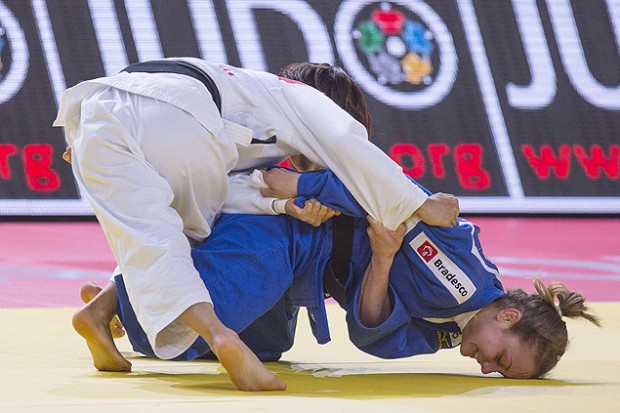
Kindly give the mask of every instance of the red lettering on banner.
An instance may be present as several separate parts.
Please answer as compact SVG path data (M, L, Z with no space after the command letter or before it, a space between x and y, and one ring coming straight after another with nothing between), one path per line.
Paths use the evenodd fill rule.
M492 180L489 173L483 166L483 147L479 144L470 143L456 145L453 152L455 170L459 184L464 188L471 191L482 191L490 188ZM415 179L423 178L427 172L426 159L422 150L417 145L406 143L397 143L390 148L389 156L402 167L405 173ZM431 172L435 178L442 179L446 178L446 171L443 159L453 151L447 143L428 144L426 150L431 166Z
M466 189L478 191L485 190L489 188L491 184L491 179L487 170L482 167L483 153L483 147L479 144L460 144L455 146L454 153L454 157L458 180L462 187Z
M51 169L53 149L51 145L45 144L31 144L24 147L22 156L24 164L24 169L28 186L31 190L42 192L48 192L57 190L60 186L60 179L57 173Z
M53 149L52 145L46 144L30 144L23 147L21 154L21 159L28 189L39 192L51 192L59 189L61 184L61 179L57 172L52 169L53 157ZM0 179L7 181L13 179L13 171L9 162L9 158L19 153L18 147L13 144L0 144Z
M532 145L525 144L520 147L522 151L537 177L541 179L549 179L553 170L556 177L563 180L568 179L570 172L570 146L565 144L559 146L559 154L557 157L550 145L544 144L540 147L540 155L537 155Z
M423 177L426 171L425 159L420 149L415 144L398 143L390 148L389 156L402 167L405 173L415 179ZM406 165L411 165L411 167L404 166Z
M8 180L12 178L12 173L9 162L9 157L17 153L17 146L12 144L0 144L0 178L4 180Z
M552 146L545 144L541 145L538 155L532 145L524 144L521 148L522 151L537 177L541 179L549 179L552 171L558 179L566 180L570 177L571 169L571 153L574 153L575 157L589 179L596 180L602 177L602 171L610 179L615 180L620 178L620 145L610 145L607 155L601 146L596 144L591 145L588 149L579 144L570 145L568 144L559 145L557 157Z
M599 145L590 145L589 157L585 148L578 144L573 145L573 150L578 162L582 166L587 177L595 180L600 178L602 169L610 179L618 179L620 176L620 145L611 145L609 149L609 156L607 157L604 153L603 148Z
M438 178L445 178L446 174L442 159L446 155L450 154L450 149L449 145L445 144L429 144L427 149L431 160L431 164L433 169L434 176Z

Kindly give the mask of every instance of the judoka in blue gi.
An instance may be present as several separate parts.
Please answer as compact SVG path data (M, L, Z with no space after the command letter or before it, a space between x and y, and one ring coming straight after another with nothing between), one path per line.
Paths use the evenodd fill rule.
M394 253L387 284L388 312L370 327L361 319L360 296L364 287L364 278L373 256L365 212L331 171L323 170L301 174L292 173L298 180L298 206L310 197L353 218L351 258L340 304L345 311L351 341L362 351L384 358L396 358L428 353L461 345L461 354L477 359L483 373L498 372L510 378L540 377L556 364L563 353L566 345L555 345L556 337L566 337L566 327L560 316L583 316L593 321L597 320L588 314L581 298L579 312L564 299L569 295L581 297L556 282L547 287L537 280L538 294L526 294L520 290L504 292L496 266L484 256L478 237L479 228L461 217L455 227L432 227L413 218L407 221L402 246ZM318 343L327 343L330 339L324 300L324 275L332 249L335 218L316 228L285 215L273 216L225 214L218 221L211 236L192 252L194 264L211 294L221 321L234 330L263 361L276 360L292 346L299 307L307 307L313 333ZM120 274L115 278L118 295L117 312L135 350L152 357L156 357L134 314ZM185 360L212 357L205 341L199 338L174 360ZM531 323L538 325L536 335L532 333ZM541 333L541 325L551 332ZM525 328L527 334L518 335Z
M392 313L380 326L369 329L360 322L355 306L360 290L361 282L372 255L367 232L368 224L365 212L331 171L322 170L302 174L298 184L300 197L296 202L301 206L306 198L315 198L323 204L355 217L351 262L343 307L346 311L351 340L363 350L381 357L401 357L437 351L440 347L452 347L460 342L461 331L457 322L504 295L496 267L481 254L476 226L460 218L457 227L431 227L421 222L411 221L402 247L395 257L390 276L389 290L393 305ZM288 216L222 215L210 239L192 251L194 263L207 287L219 303L218 314L225 324L237 331L242 331L279 301L278 307L285 313L294 314L299 307L308 307L313 333L320 344L330 341L323 294L323 274L332 249L332 221L316 229ZM116 276L119 299L119 315L136 350L153 357L155 356L140 330L123 287L122 276ZM275 343L257 354L264 360L274 360L293 343ZM198 340L179 359L191 359L205 355L208 350L204 341ZM249 342L259 341L250 348L264 347L256 334L243 334ZM294 325L294 317L288 324L292 331Z

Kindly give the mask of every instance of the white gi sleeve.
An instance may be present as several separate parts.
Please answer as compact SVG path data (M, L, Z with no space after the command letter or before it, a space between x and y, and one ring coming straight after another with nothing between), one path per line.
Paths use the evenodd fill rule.
M228 182L228 194L222 208L222 213L235 214L251 214L276 215L285 213L284 206L287 200L271 197L263 197L260 193L260 187L266 187L261 170L256 170L252 173L239 173L229 175Z
M401 167L386 155L383 151L368 140L366 128L358 122L326 96L311 87L286 83L282 88L271 90L283 110L291 120L295 128L289 136L278 136L283 140L288 139L285 143L307 156L311 161L325 166L333 171L369 215L378 220L391 229L395 229L415 212L429 196L409 180L403 173Z

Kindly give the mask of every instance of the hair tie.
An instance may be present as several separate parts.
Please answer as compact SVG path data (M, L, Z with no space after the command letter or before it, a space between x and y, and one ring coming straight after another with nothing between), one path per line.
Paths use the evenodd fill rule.
M555 310L556 310L560 317L561 319L563 316L562 311L560 305L560 301L557 295L554 295L553 298L553 306Z

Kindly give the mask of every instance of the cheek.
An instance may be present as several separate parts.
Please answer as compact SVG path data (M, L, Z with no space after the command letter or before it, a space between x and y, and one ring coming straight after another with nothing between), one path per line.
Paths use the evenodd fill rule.
M483 337L479 343L478 350L480 354L485 360L490 361L495 359L501 347L501 339L496 336L489 336L487 337Z

